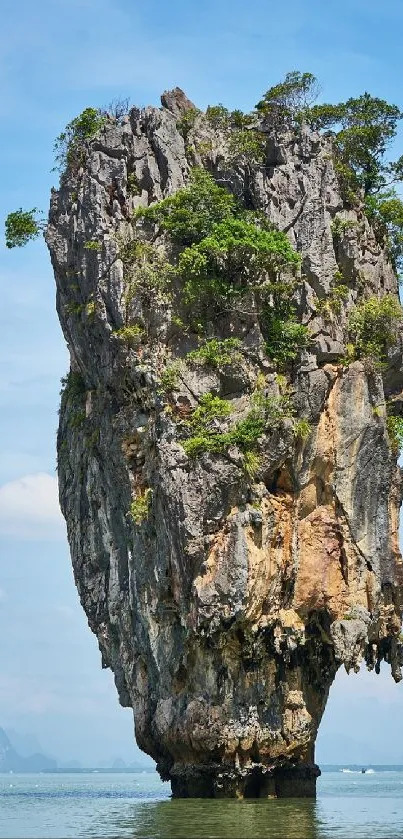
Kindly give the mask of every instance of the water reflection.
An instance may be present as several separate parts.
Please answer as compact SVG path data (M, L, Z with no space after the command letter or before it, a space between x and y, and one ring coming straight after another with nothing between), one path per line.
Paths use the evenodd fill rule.
M264 839L278 839L283 836L289 839L319 839L317 825L315 801L308 799L226 801L189 799L137 804L123 815L116 812L109 818L110 832L104 821L101 834L113 837L146 837L150 839L218 839ZM100 826L93 825L94 835L100 835Z

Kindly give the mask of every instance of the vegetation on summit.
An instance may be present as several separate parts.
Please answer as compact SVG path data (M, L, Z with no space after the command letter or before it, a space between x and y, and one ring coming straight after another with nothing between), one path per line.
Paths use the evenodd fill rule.
M112 334L129 350L136 350L147 337L143 323L131 321L130 308L134 295L140 295L143 305L172 304L179 288L180 310L173 312L172 322L199 335L199 348L189 353L188 364L205 364L217 370L242 362L242 344L238 339L211 335L206 326L222 315L241 311L254 317L264 338L266 355L277 369L288 369L300 352L309 342L309 329L297 319L294 300L299 281L301 259L284 231L275 228L263 213L249 208L203 167L193 165L187 185L164 199L137 209L130 218L131 231L125 240L117 237L119 257L123 261L125 284L125 323ZM318 81L313 74L294 71L266 91L251 114L228 110L221 104L209 106L205 114L194 108L186 111L176 125L189 151L198 124L206 124L226 142L228 166L265 167L268 134L292 131L298 134L304 124L331 137L333 160L346 205L364 210L381 245L386 245L391 262L398 273L403 267L403 203L393 184L403 181L403 156L392 162L388 153L403 114L397 106L366 92L345 102L316 104L319 93ZM349 341L346 360L370 357L380 366L385 365L388 349L395 339L402 310L396 298L368 298L354 307L348 319ZM236 445L252 456L254 443L268 421L274 422L273 411L254 409L244 421L221 431L215 426L226 419L214 395L210 404L206 394L206 404L191 419L192 437L183 444L189 454ZM69 123L55 141L55 161L63 182L68 175L79 178L92 142L111 120L120 121L128 107L127 103L115 103L107 109L87 108ZM8 248L23 246L43 233L44 223L36 209L26 211L20 208L6 218L6 244ZM349 291L341 273L326 299L318 301L317 312L328 320L340 313ZM339 241L353 221L336 216L331 225L334 239ZM179 371L166 368L163 390L174 386ZM169 260L154 242L162 233L171 247ZM90 240L84 244L84 249L95 254L102 249L102 243ZM134 195L139 188L134 173L128 173L128 189ZM151 240L138 235L144 224L154 231ZM89 309L83 304L72 304L73 316ZM96 310L95 301L90 301L92 315Z
M205 115L196 109L186 112L178 126L186 138L200 115L216 130L229 132L229 157L234 161L248 161L264 165L264 139L257 129L259 119L264 118L266 125L277 131L286 128L298 130L304 122L315 130L325 131L332 137L336 167L346 200L353 204L364 198L365 211L378 233L387 243L391 260L397 272L403 268L403 203L392 184L403 181L403 155L395 161L390 161L387 152L397 132L397 126L402 117L401 108L366 92L345 102L314 104L320 93L318 81L312 73L292 71L280 82L267 90L252 113L244 114L240 111L228 111L222 104L209 106ZM105 109L89 107L68 123L55 142L55 167L63 177L67 170L74 171L84 164L89 144L109 120L120 120L128 108L128 100L113 103ZM208 235L203 227L202 214L198 213L198 221L202 226L199 231L185 230L178 213L174 195L156 209L152 204L144 215L151 220L157 212L162 226L183 244L196 241L194 236ZM21 209L9 215L6 221L6 243L9 248L23 245L40 234L44 227L34 210L25 212ZM216 223L222 222L225 206L229 207L234 198L228 193L219 195L211 190L210 200L218 201ZM192 224L192 217L187 213L186 222ZM202 191L200 183L199 197Z

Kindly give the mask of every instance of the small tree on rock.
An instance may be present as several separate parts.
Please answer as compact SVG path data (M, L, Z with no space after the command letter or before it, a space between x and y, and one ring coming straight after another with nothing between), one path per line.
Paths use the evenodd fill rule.
M5 223L6 247L11 248L24 246L30 241L39 237L44 230L45 222L38 215L37 207L25 212L21 207L7 216Z
M293 71L288 73L283 81L268 89L256 106L258 112L268 117L275 127L289 123L292 124L299 120L300 113L310 107L317 98L320 89L317 79L312 73Z

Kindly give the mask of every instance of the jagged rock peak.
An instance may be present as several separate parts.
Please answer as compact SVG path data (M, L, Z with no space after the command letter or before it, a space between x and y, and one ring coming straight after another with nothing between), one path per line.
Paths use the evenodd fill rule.
M186 111L191 110L195 110L195 106L192 101L188 99L188 98L182 89L176 86L173 90L162 92L161 101L162 106L171 112L175 117L179 117Z

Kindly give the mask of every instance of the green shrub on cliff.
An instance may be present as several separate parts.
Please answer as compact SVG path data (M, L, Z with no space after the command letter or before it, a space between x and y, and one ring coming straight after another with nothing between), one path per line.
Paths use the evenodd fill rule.
M105 109L89 107L85 109L68 123L65 129L59 134L54 143L55 163L54 170L58 171L63 175L69 167L75 170L81 166L85 159L86 144L95 137L100 130L109 120L120 121L129 109L129 99L113 100Z
M220 104L213 106L208 106L206 110L206 118L210 125L215 129L223 129L228 128L230 121L230 113L226 107L220 103Z
M116 337L119 340L130 348L135 348L139 346L144 336L144 329L138 324L130 324L119 328L113 331L113 333Z
M161 372L159 378L159 392L163 394L168 394L173 392L178 386L182 367L181 360L176 360L166 365L164 369Z
M61 399L61 405L68 406L68 425L70 429L75 430L81 429L86 424L86 410L85 406L86 400L86 387L84 379L80 372L71 370L61 380L61 389L60 393Z
M148 219L169 235L183 248L178 256L177 271L183 283L184 302L192 308L192 315L202 319L211 308L229 311L249 294L248 307L259 316L269 299L273 319L272 332L277 326L276 351L271 353L272 358L294 359L307 337L307 328L294 322L292 299L295 283L294 277L300 265L301 259L284 232L274 228L261 212L243 209L231 195L204 170L194 169L187 186L171 196L146 208L137 209L134 217ZM281 317L278 310L279 305L282 309ZM277 322L281 322L281 331Z
M185 249L180 255L178 263L179 272L184 280L184 291L188 302L194 302L208 295L218 295L224 298L238 297L249 291L269 292L279 273L284 270L296 271L300 264L300 257L293 249L286 235L280 231L263 229L240 217L227 217L221 222L213 225L210 234L201 241Z
M385 241L389 256L395 271L401 275L403 271L403 201L397 194L396 189L391 189L377 194L367 195L365 203L367 216L374 227L377 234Z
M201 396L199 402L198 406L193 412L191 420L187 423L194 433L202 433L215 427L216 421L229 416L232 411L232 407L228 401L217 396L210 392Z
M206 452L215 453L222 453L228 450L232 446L236 446L244 453L254 449L259 439L262 435L265 429L265 423L263 418L259 417L255 414L251 413L248 417L235 424L230 430L223 432L217 431L210 428L201 429L188 439L181 443L187 455L192 458L200 455Z
M394 454L399 454L403 447L403 416L387 415L386 424L390 442L391 448Z
M291 299L288 302L284 300L279 303L278 307L266 305L263 310L261 321L265 344L266 354L273 362L281 367L294 360L300 351L308 345L310 333L308 327L296 320L293 312Z
M335 286L330 290L326 297L316 300L315 305L316 310L324 319L326 321L331 319L333 315L340 315L349 293L349 289L347 285L337 282Z
M373 358L376 363L383 364L387 359L388 348L396 342L398 328L402 318L402 308L397 298L391 295L386 295L380 299L371 297L361 303L350 313L348 326L350 336L354 351L354 357L358 359L368 357Z
M152 489L148 487L142 490L139 490L131 504L127 515L135 524L139 526L145 522L149 518L150 507L152 496Z
M228 158L230 162L247 162L259 165L265 163L267 139L265 135L254 130L245 128L243 129L232 131L228 143Z
M197 168L192 170L188 185L174 194L146 208L138 208L134 213L134 218L144 218L152 222L171 235L174 240L184 246L199 242L210 233L213 225L220 222L234 214L236 206L235 198L222 187L218 185L204 169Z
M68 123L64 131L59 134L55 141L54 147L55 159L55 169L63 173L69 167L77 168L83 163L85 155L85 148L86 142L94 138L95 136L105 123L107 119L107 114L99 109L95 108L89 107Z
M149 306L166 302L169 298L172 283L175 273L173 266L169 263L164 254L151 244L137 239L125 239L121 237L117 240L119 256L123 263L125 287L124 300L127 318L130 305L137 293L144 303Z
M217 396L210 392L201 396L197 408L195 408L190 419L186 421L185 425L191 433L191 437L182 443L184 450L189 457L194 457L206 451L215 452L222 452L228 445L228 434L219 430L221 421L229 417L232 411L232 406L228 401Z
M254 480L258 472L261 465L261 458L255 451L249 450L244 453L243 458L243 467L245 472L249 479Z
M176 126L179 132L182 136L186 143L190 132L194 127L198 116L202 113L198 108L193 107L185 110L180 118L177 122Z
M190 362L203 363L213 368L218 369L240 361L242 356L239 350L241 346L240 340L235 338L231 338L220 340L215 338L204 340L199 348L186 354Z
M311 424L304 418L299 418L294 421L293 432L296 439L304 441L308 438L312 430Z
M61 388L60 395L62 398L69 399L74 403L80 402L84 399L86 392L86 388L84 379L81 373L73 370L69 370L66 376L62 377L61 382L62 387Z
M212 106L208 106L206 110L206 119L210 126L216 130L240 129L244 129L250 125L254 120L253 115L245 113L238 109L231 112L224 106L221 104Z
M231 126L239 129L243 129L251 125L255 120L254 114L249 113L245 113L238 109L234 109L230 114L230 118Z
M272 431L280 426L286 417L292 417L293 410L288 393L278 397L266 397L262 391L256 390L252 396L250 409L246 417L238 421L223 432L220 428L220 422L227 419L232 412L232 406L228 401L215 396L211 393L207 393L201 397L199 406L194 411L191 418L186 424L187 428L192 432L192 436L181 443L187 455L192 458L206 452L215 453L223 453L233 446L237 447L244 455L255 451L260 438L266 430Z

